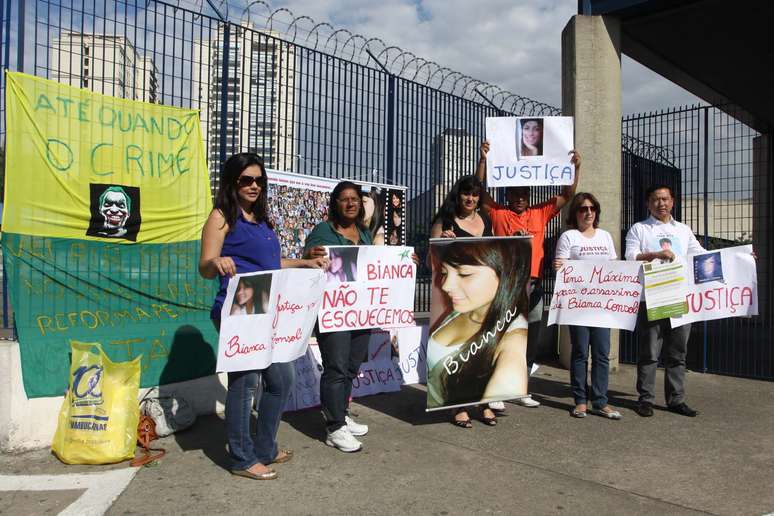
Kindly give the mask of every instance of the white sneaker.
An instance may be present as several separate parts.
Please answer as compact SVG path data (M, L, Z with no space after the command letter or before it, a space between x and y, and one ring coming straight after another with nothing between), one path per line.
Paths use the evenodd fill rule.
M522 406L531 408L535 408L540 406L540 402L534 399L529 395L525 396L527 397L517 399L514 401L518 404Z
M503 401L494 401L488 403L489 408L496 411L505 411L505 406Z
M335 431L327 433L326 445L337 448L339 450L345 452L356 452L362 449L362 443L355 438L350 432L346 426L343 426Z
M345 418L346 427L353 436L363 436L367 434L370 428L367 425L358 423L354 421L348 414Z

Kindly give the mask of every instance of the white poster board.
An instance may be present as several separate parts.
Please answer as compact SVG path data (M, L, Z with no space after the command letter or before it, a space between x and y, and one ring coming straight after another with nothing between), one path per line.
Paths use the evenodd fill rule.
M412 261L413 248L404 246L326 246L331 265L326 274L326 283L318 319L320 332L324 333L338 331L374 328L394 328L414 325L414 298L416 275L416 266Z
M324 272L316 269L288 269L283 270L236 275L230 279L222 309L217 360L217 372L224 372L263 369L275 362L290 362L304 354L320 307L324 284Z
M428 326L423 325L413 327L401 328L394 330L395 336L397 340L398 354L398 363L404 384L411 384L426 383L427 372L426 357L426 350L428 334Z
M670 319L672 328L695 322L732 317L740 317L758 315L757 276L755 260L752 255L753 250L751 245L743 245L687 256L685 263L685 275L687 279L688 293L686 297L688 313Z
M487 187L510 186L570 185L574 182L575 168L571 161L570 151L574 149L574 117L488 117L486 121L486 137L490 143L490 149L487 155Z
M399 368L393 359L394 351L392 345L393 333L401 330L377 331L372 332L369 342L369 348L367 360L361 364L359 374L353 381L352 395L357 398L362 396L387 392L394 392L400 390L401 376ZM285 411L294 411L320 406L320 377L323 370L321 356L317 344L313 340L304 355L295 361L296 379L293 390L285 407Z
M558 270L548 317L548 325L554 324L623 329L633 331L636 325L642 290L639 274L641 264L637 262L612 260L566 260L562 268Z

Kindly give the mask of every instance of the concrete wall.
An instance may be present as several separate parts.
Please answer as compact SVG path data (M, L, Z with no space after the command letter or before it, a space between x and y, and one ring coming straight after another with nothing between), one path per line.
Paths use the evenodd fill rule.
M32 449L50 447L56 427L58 416L64 396L28 399L23 388L19 348L18 341L0 341L0 452L17 452ZM165 385L160 388L161 395L175 394L184 398L198 415L210 414L223 411L226 389L226 374L221 374L179 383ZM144 396L148 389L140 389L140 399Z
M572 17L562 32L562 111L564 115L575 117L575 144L583 158L578 190L594 193L603 208L599 226L612 234L619 256L621 252L620 236L622 191L621 180L621 102L620 23L617 19L598 16L579 16ZM569 368L569 336L565 327L560 333L560 358L564 366ZM610 369L616 369L618 365L618 331L611 330ZM568 214L562 213L563 220Z

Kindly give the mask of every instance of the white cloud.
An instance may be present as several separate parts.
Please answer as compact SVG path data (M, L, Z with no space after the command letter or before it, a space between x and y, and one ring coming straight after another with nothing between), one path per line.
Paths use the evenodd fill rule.
M277 0L271 4L274 8L287 7L297 16L306 15L318 22L329 21L335 28L342 28L364 36L381 38L387 45L395 45L418 56L483 81L497 85L505 90L561 107L561 33L568 20L576 13L577 0L528 1L494 0L475 2L464 0ZM623 58L623 113L632 113L699 101L695 97L628 58Z

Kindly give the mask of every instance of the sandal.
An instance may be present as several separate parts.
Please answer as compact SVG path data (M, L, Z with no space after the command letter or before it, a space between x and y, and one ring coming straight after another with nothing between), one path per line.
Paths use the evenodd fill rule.
M275 480L278 476L277 472L271 469L264 473L259 474L251 472L248 468L247 470L231 470L231 473L236 476L240 476L248 478L255 480Z
M462 428L472 428L472 423L468 415L468 419L461 420L456 418L457 415L463 413L467 414L467 410L457 410L454 415L452 422L455 426Z
M290 449L279 449L278 454L271 463L276 464L284 463L290 461L294 455L294 451Z
M609 405L607 405L601 409L591 409L593 414L613 420L618 420L622 419L621 413L616 410L612 409Z
M485 425L490 426L497 426L497 417L492 410L487 407L482 407L481 414L481 420ZM490 417L486 416L484 412L488 409L493 415Z
M573 417L578 418L585 418L587 415L586 404L578 404L570 411L570 415ZM583 408L585 409L580 409L581 406L585 407Z

